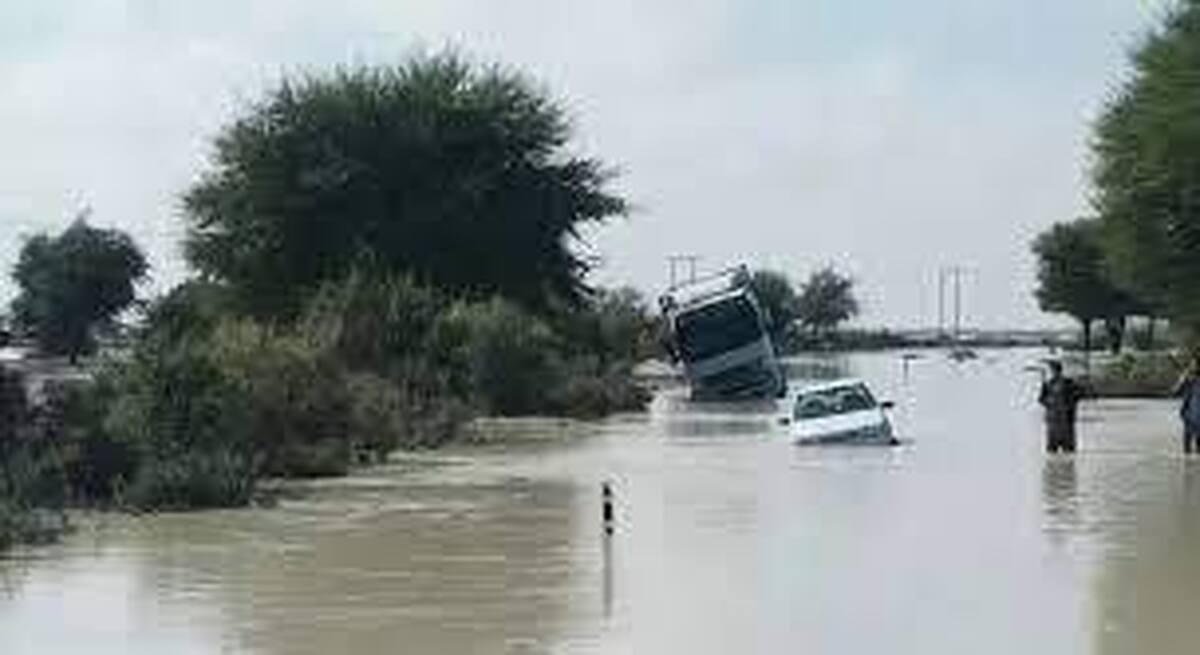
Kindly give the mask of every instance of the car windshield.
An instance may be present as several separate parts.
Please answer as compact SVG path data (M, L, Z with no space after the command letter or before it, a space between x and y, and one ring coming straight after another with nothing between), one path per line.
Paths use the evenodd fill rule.
M678 344L683 355L689 361L703 360L746 345L760 338L763 332L754 307L745 297L735 297L724 301L699 308L680 315L676 325Z
M872 409L876 407L876 402L865 385L855 384L811 391L801 394L796 401L794 414L797 420L814 419Z

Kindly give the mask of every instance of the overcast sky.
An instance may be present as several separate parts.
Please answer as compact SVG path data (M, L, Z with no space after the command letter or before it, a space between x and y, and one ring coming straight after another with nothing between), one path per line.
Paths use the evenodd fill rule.
M6 0L0 8L0 267L11 268L24 235L63 228L83 205L93 208L93 223L127 229L150 254L154 277L146 292L167 288L187 274L179 253L179 194L205 166L212 134L283 74L356 63L387 64L415 51L452 45L474 58L522 66L567 103L578 126L578 150L601 157L624 171L616 186L639 207L637 213L601 230L590 239L603 264L594 280L656 292L666 283L668 253L698 254L709 268L735 262L776 267L798 279L827 262L856 276L867 324L915 325L936 322L937 268L951 263L971 267L964 288L967 323L990 326L1046 324L1031 297L1034 268L1028 242L1045 226L1087 211L1088 124L1126 68L1126 53L1162 10L1163 0L911 0L336 0ZM7 276L0 283L0 302L15 293Z

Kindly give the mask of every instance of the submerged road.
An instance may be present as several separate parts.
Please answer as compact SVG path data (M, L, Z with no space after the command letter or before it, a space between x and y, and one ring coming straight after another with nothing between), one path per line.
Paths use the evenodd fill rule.
M901 448L793 448L774 424L772 406L694 406L676 389L659 394L650 413L583 425L525 420L504 426L509 435L495 444L403 458L347 479L308 484L284 496L276 508L145 517L93 516L59 546L17 551L0 562L0 653L382 653L405 652L456 653L796 653L1196 653L1200 599L1200 460L1179 456L1173 404L1159 401L1104 401L1081 408L1080 452L1075 458L1043 456L1035 376L1024 369L1040 351L988 351L978 360L955 365L938 352L904 366L897 352L791 362L795 378L860 376L898 406L894 415L900 436L913 441ZM607 479L614 489L614 536L603 536L599 485Z

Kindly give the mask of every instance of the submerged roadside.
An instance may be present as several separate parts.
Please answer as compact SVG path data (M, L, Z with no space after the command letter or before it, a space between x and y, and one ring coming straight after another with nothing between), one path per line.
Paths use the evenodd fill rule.
M2 367L4 427L0 439L0 546L48 541L69 528L68 509L145 512L237 507L262 502L261 481L343 476L356 469L386 461L391 453L433 450L449 444L486 444L505 439L505 424L530 416L561 417L561 421L643 410L650 397L648 385L634 374L634 360L641 355L650 321L632 297L598 294L588 305L553 321L535 317L504 301L465 302L448 299L399 279L351 279L324 292L301 319L282 327L206 308L194 295L174 294L154 306L132 345L121 352L46 374L44 360L8 362Z
M1128 350L1118 355L1094 353L1086 357L1081 353L1072 353L1067 358L1068 366L1088 381L1090 391L1095 396L1101 398L1158 399L1173 397L1180 378L1187 368L1185 353L1180 350L1163 349L1150 351L1138 350Z

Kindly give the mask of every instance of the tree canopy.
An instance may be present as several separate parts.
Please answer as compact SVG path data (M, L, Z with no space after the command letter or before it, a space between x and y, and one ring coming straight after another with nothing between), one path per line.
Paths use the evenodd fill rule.
M768 331L777 342L789 332L793 327L798 315L800 301L793 285L786 275L775 270L761 269L754 272L751 277L750 285L766 314Z
M1133 56L1133 75L1111 100L1096 127L1094 182L1096 190L1095 203L1103 224L1106 248L1118 283L1166 309L1171 318L1194 327L1200 325L1200 296L1194 289L1200 276L1200 84L1196 83L1200 65L1200 0L1181 0L1162 26L1149 36Z
M110 320L132 303L135 297L135 283L145 275L147 266L144 256L129 236L121 231L93 228L80 218L56 238L43 234L32 237L23 246L13 276L21 291L12 306L19 324L32 331L41 347L50 354L69 355L73 360L94 347L94 329Z
M1100 224L1095 220L1079 220L1055 225L1035 239L1033 247L1038 263L1038 287L1035 294L1041 308L1046 311L1065 313L1080 321L1084 327L1085 341L1090 341L1090 323L1095 320L1123 321L1127 315L1146 313L1146 308L1129 293L1117 286L1110 275L1101 241Z
M825 267L811 275L803 286L798 300L797 315L801 323L815 333L826 332L857 315L859 308L858 303L853 294L854 281L851 277L840 274L832 267Z
M624 213L627 203L605 189L613 173L599 161L568 151L572 129L562 106L524 76L498 67L479 67L448 54L411 60L394 67L345 70L332 75L288 79L217 137L213 167L184 197L189 230L186 248L191 264L208 278L229 284L247 309L264 316L294 316L304 299L322 284L365 264L381 271L411 275L420 283L476 297L499 294L536 310L583 299L589 261L578 252L581 225Z

